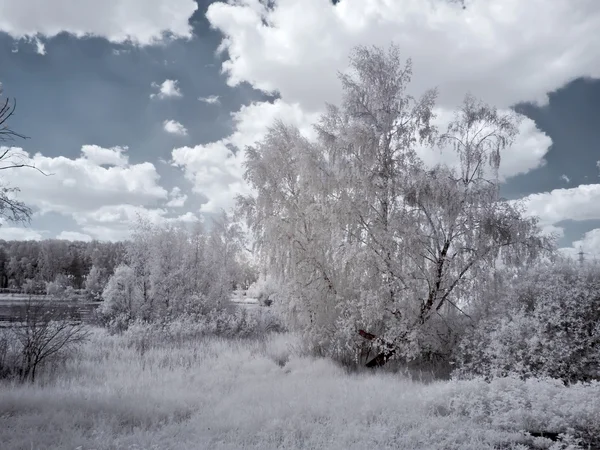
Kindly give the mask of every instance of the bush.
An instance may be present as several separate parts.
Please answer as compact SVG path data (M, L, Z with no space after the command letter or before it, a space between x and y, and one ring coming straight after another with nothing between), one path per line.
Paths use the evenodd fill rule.
M481 378L465 381L454 381L445 386L450 390L432 401L431 408L435 415L448 416L461 416L494 429L500 429L517 432L524 431L536 439L529 439L529 443L535 443L534 448L569 449L597 448L600 444L600 383L596 382L575 384L566 388L560 380L544 379L531 379L524 381L514 377L498 378L488 382ZM568 447L569 442L585 445Z
M456 358L458 367L454 373L460 377L479 375L489 378L500 377L515 374L523 378L538 377L548 377L560 379L567 383L600 379L600 265L581 267L564 262L556 265L539 267L526 273L514 286L508 294L504 308L497 308L478 322L466 335L459 346Z
M67 355L79 344L86 340L88 333L84 325L74 321L68 310L54 307L52 303L29 300L19 309L15 322L11 328L0 329L0 378L16 378L22 382L29 381L33 382L40 368L50 365L58 360L62 356Z
M214 336L233 339L240 339L259 338L274 332L282 332L283 328L278 320L270 312L261 308L251 309L237 308L233 310L214 310L202 315L188 314L180 316L172 320L165 320L161 322L145 322L140 320L132 321L123 333L129 344L143 354L150 348L156 347L165 343L174 342L180 343L209 336Z
M247 293L248 297L256 298L260 305L268 307L272 305L276 298L277 292L277 286L272 278L261 275L256 282L255 282L248 288Z

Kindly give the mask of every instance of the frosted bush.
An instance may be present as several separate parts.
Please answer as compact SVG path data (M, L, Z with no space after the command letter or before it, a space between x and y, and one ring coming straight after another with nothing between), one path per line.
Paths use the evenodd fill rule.
M169 320L164 320L160 322L136 320L128 323L124 334L129 346L136 348L140 353L144 353L147 349L174 342L179 343L211 336L240 339L259 338L283 329L277 320L270 312L260 308L247 310L240 308L229 310L216 309L200 314L185 314ZM109 329L118 325L110 323Z
M574 384L568 387L560 380L546 378L522 380L516 377L497 378L488 383L482 377L470 380L455 380L446 385L447 392L431 402L430 406L435 413L441 415L460 415L497 429L512 431L524 431L534 435L547 435L557 439L562 434L563 447L546 438L546 445L540 448L568 448L579 440L592 445L600 445L600 383L596 382Z
M568 383L600 378L600 265L581 267L566 263L551 266L542 266L524 274L507 294L504 308L498 308L484 318L465 336L457 351L458 368L455 373L461 377L480 375L490 378L515 374L524 378L541 376L561 379Z
M271 306L275 300L277 295L278 289L277 283L272 277L261 275L256 282L255 282L248 288L246 296L258 299L259 303L264 306Z

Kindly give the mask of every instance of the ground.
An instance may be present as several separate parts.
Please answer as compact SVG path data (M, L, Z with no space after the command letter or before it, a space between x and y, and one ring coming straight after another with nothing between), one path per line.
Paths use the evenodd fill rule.
M43 375L35 385L0 384L0 440L2 449L226 449L406 449L577 448L581 447L553 444L549 439L528 437L524 431L567 431L571 426L575 434L600 432L600 384L566 387L557 382L546 380L522 381L510 378L493 381L442 381L424 384L397 374L367 372L351 373L328 360L305 356L298 339L293 334L273 334L260 339L223 339L211 337L172 340L160 344L158 340L145 340L143 332L111 337L105 330L95 329L89 342L73 357L63 362L54 372Z

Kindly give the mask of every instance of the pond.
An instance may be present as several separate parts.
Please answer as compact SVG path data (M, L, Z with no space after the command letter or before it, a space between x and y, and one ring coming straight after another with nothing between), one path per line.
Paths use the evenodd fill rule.
M63 301L44 296L36 296L31 298L33 302L42 304L56 310L67 313L74 321L83 321L87 320L100 303L99 302L79 301ZM22 317L29 298L25 296L20 297L16 296L8 296L0 295L0 327L9 327L21 322L20 316Z

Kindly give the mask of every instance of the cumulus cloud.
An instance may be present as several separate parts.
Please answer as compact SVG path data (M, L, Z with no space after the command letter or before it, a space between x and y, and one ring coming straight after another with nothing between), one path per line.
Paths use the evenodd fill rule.
M205 103L210 104L220 104L220 97L217 95L209 95L211 96L203 97L199 97L198 100Z
M169 194L170 200L166 204L167 207L183 207L188 197L186 194L182 194L180 187L174 187Z
M570 184L570 179L566 174L562 174L560 177L560 179L564 181L564 182L568 184L569 182Z
M573 188L556 189L549 192L532 194L523 198L522 200L528 213L539 217L542 224L555 224L564 220L584 221L585 220L600 220L600 184L583 184Z
M600 52L595 31L600 28L600 11L596 0L554 0L550 9L547 0L471 0L465 10L456 2L411 0L392 1L370 0L343 0L335 5L329 0L281 0L267 4L253 0L240 0L229 3L218 2L210 5L207 16L212 25L225 35L220 48L227 52L228 58L222 65L231 85L247 82L261 90L279 93L287 102L299 102L304 110L314 111L320 109L323 101L338 103L340 90L335 71L345 69L349 50L358 44L387 46L393 40L414 63L414 80L410 89L418 93L432 87L440 87L440 105L453 106L468 92L499 107L507 107L522 101L547 101L547 93L580 76L600 77Z
M83 145L81 151L82 155L89 161L100 166L105 165L109 165L122 167L128 165L128 157L125 153L128 149L128 147L118 147L118 146L107 149L96 145Z
M139 218L147 219L151 224L162 225L179 223L181 224L192 223L198 220L197 216L190 211L178 216L170 216L165 208L149 208L141 206L129 204L120 204L102 206L89 213L83 214L75 213L74 218L81 227L84 232L98 239L115 241L127 239L130 236L132 224Z
M150 98L158 98L160 99L182 97L182 93L178 85L178 80L173 80L167 79L161 84L156 83L152 83L151 86L156 89L158 89L158 92L150 94Z
M41 215L52 212L73 218L79 225L88 224L95 225L98 212L124 204L135 205L144 210L168 200L168 192L159 184L160 178L153 163L129 164L124 147L117 147L107 149L92 145L82 146L81 156L71 159L63 156L47 157L39 153L32 156L20 148L15 148L10 151L10 162L25 162L34 166L41 171L24 168L3 171L3 184L9 186L17 186L21 189L18 198L37 210L37 214ZM111 238L98 232L83 231L94 238L105 239Z
M245 186L241 179L243 171L241 164L242 158L234 155L223 140L215 143L190 147L175 148L172 153L173 165L183 168L185 177L193 183L193 191L207 197L209 201L201 207L203 212L215 212L222 208L232 207L235 194L245 191Z
M131 43L142 46L156 44L168 38L190 38L192 34L189 19L199 6L194 0L107 0L103 1L89 0L53 0L52 2L35 0L0 1L0 31L7 33L16 39L45 37L51 38L62 32L66 32L78 37L95 36L101 37L115 43Z
M57 239L73 241L81 241L88 242L92 240L91 236L87 234L75 231L63 231L57 235Z
M505 181L511 177L528 172L542 166L546 163L544 158L550 148L552 141L550 137L538 129L534 121L524 116L518 116L519 122L519 133L512 146L504 150L501 156L501 164L499 170L500 181ZM418 147L417 154L427 165L432 166L438 163L444 163L450 166L459 166L459 157L451 148L443 149L427 147ZM437 108L434 123L440 131L444 131L453 118L453 114L446 110ZM508 113L509 111L501 109L500 113Z
M573 242L571 247L560 248L560 251L566 255L575 258L579 257L579 252L583 251L585 259L600 259L600 228L596 228L585 233L581 239Z
M165 120L163 123L163 127L165 131L171 134L173 134L181 136L186 136L188 132L184 125L179 122L175 120Z
M208 202L202 205L201 212L217 212L222 208L227 209L233 206L235 195L248 192L248 188L243 179L243 148L263 138L269 128L276 119L298 126L302 132L309 136L314 133L311 125L318 119L318 114L306 114L302 112L298 105L290 105L280 100L271 103L265 102L243 106L238 112L232 114L236 131L226 138L209 144L177 148L172 151L172 164L184 171L185 177L193 183L193 191L208 198Z
M584 184L571 188L556 189L548 192L532 194L521 199L525 208L526 214L539 217L543 233L555 232L559 237L564 237L564 231L562 227L555 225L561 222L569 220L576 221L600 220L600 184ZM558 249L566 256L578 258L578 254L582 249L588 258L600 258L600 228L587 231L580 239L572 242L571 246Z
M41 240L47 237L48 232L44 231L36 230L28 227L24 227L16 226L8 224L5 220L0 219L0 239L8 241L15 240Z
M186 177L194 183L194 190L210 199L205 208L214 208L219 200L231 205L230 199L239 187L243 153L232 154L231 146L241 149L261 138L275 116L292 123L300 122L307 134L326 103L340 103L342 90L336 74L347 70L349 52L357 45L387 46L393 41L413 63L413 79L408 92L418 96L429 88L438 87L439 94L437 110L440 123L446 123L453 110L468 92L484 101L505 110L520 101L547 102L547 93L580 76L600 77L600 51L593 30L600 28L600 11L594 0L558 0L548 9L546 0L471 0L464 11L456 2L409 0L386 2L378 0L345 0L334 5L330 0L282 0L266 3L253 0L238 0L234 2L215 2L208 7L207 17L212 26L223 34L220 49L226 57L221 67L231 86L246 82L263 92L279 94L278 101L244 107L234 115L235 131L229 137L213 143L173 150L173 162L184 169ZM513 147L504 153L500 173L504 180L542 166L552 141L529 118L523 118L520 127L521 134ZM432 164L443 161L452 164L452 153L421 149L422 158ZM225 173L222 177L210 176L211 171ZM568 30L559 36L551 30Z
M124 202L136 204L146 204L157 200L167 198L167 191L159 185L159 176L153 164L148 162L137 164L123 164L123 148L102 149L91 146L84 146L80 157L72 159L63 156L47 157L39 153L32 156L20 148L11 149L11 160L17 162L27 162L46 174L28 168L7 170L3 172L3 182L9 185L19 186L21 190L20 199L40 209L42 213L48 212L71 213L75 211L86 211L102 205ZM108 167L102 166L108 161L121 164Z
M543 235L548 235L546 236L553 235L559 239L563 237L564 235L564 228L550 224L546 224L541 226L541 231Z

